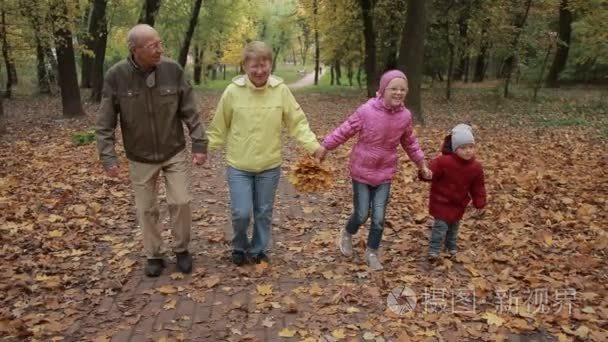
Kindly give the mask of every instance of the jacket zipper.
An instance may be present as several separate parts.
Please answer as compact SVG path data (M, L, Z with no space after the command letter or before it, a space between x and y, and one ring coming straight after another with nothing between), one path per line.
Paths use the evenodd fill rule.
M146 101L148 109L148 112L151 116L152 135L153 145L153 149L154 153L153 158L155 161L158 160L159 153L158 148L157 135L156 128L156 116L154 111L153 110L151 102L151 88L147 87L147 85L145 86L146 92Z

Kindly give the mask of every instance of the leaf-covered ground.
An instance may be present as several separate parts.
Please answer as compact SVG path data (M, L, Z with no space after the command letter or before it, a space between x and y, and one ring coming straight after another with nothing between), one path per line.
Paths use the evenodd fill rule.
M451 104L430 96L425 99L429 124L416 130L428 157L436 156L445 131L461 120L469 120L474 124L480 157L485 167L490 206L484 219L465 219L459 234L460 255L454 260L444 259L434 268L426 260L429 230L427 213L428 185L415 180L413 165L403 162L393 185L382 248L385 271L370 275L362 259L367 226L357 235L357 255L352 261L339 255L335 238L351 212L351 187L346 168L350 143L327 157L335 171L333 187L320 194L299 193L287 182L287 173L301 155L293 141L285 143L285 163L275 209L271 265L236 268L228 260L230 230L227 192L221 155L213 155L208 166L193 170L194 216L192 250L195 255L195 273L186 277L176 274L172 263L160 279L148 279L142 276L141 234L135 220L133 198L125 166L120 180L107 179L100 170L94 145L74 146L71 135L91 128L92 120L59 120L57 99L23 99L6 102L8 134L0 138L0 255L3 265L0 280L0 335L12 340L152 340L309 341L368 340L372 341L515 340L525 335L562 341L579 340L604 341L608 339L608 228L608 187L606 146L595 129L577 127L549 128L537 123L556 121L571 114L551 110L560 106L547 100L545 107L494 102L483 95L458 96ZM308 114L314 131L321 137L347 117L363 98L359 96L303 94L296 96ZM403 305L408 298L396 298L395 306L386 304L406 286L415 293L416 305L412 310ZM202 94L207 116L217 101L218 94ZM584 107L589 110L580 116L588 121L599 120L593 106ZM168 218L162 194L163 222Z

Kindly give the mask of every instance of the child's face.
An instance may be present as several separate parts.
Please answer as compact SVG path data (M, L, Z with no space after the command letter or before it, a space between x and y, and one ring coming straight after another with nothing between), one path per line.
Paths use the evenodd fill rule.
M402 105L408 92L408 85L406 80L401 78L395 78L390 81L385 90L383 94L383 99L385 103L388 107L397 107Z
M473 144L464 144L466 145L461 145L456 151L455 153L461 158L465 160L469 160L475 156L475 145Z

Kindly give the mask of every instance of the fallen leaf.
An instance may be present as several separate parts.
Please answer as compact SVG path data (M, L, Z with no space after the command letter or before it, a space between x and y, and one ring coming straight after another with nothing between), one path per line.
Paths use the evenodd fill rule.
M268 328L272 328L276 322L272 320L272 317L267 317L263 320L262 325Z
M504 319L500 317L493 313L489 312L486 312L481 316L486 319L488 325L502 326L504 322Z
M173 294L177 293L177 288L173 285L164 285L157 289L157 291L164 295Z
M256 288L257 293L262 296L267 296L272 295L273 291L272 285L267 284L265 285L257 285Z
M287 328L288 327L284 328L277 334L281 337L290 338L290 337L294 337L296 333L296 330L289 330L291 329Z
M338 340L342 340L342 339L346 338L346 336L344 330L345 329L337 329L333 331L332 332L332 336Z
M165 304L163 305L163 309L167 310L171 310L176 308L176 306L177 300L175 299L169 299L171 300L167 300Z
M204 286L208 288L212 288L216 286L216 285L220 283L220 277L216 275L214 275L207 278L203 281Z
M170 277L173 280L180 280L184 278L184 274L180 272L175 272L171 274Z

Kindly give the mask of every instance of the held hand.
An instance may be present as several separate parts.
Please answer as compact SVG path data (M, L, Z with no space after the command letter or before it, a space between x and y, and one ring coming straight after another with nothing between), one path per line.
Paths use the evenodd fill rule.
M314 153L313 156L319 160L319 161L323 161L327 153L327 151L324 146L320 146Z
M485 209L475 209L471 215L473 218L477 219L481 219L485 214Z
M420 168L420 172L423 179L428 180L432 180L432 175L433 177L432 171L428 168L426 164Z
M105 168L106 175L113 178L118 178L119 176L119 169L117 165L114 165L110 167L106 169Z
M207 160L207 154L203 153L193 153L192 156L192 160L195 165L203 165Z

